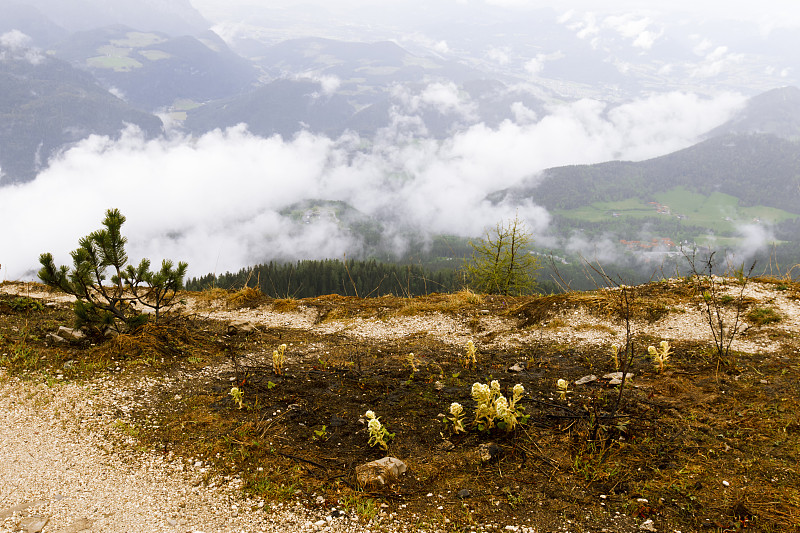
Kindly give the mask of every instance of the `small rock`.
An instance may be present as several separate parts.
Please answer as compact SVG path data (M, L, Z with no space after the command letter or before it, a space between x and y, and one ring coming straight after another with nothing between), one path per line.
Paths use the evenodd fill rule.
M48 333L46 336L46 340L55 344L67 344L68 342L67 340L62 337L59 336L54 333Z
M64 326L60 326L56 334L58 336L69 341L77 342L82 340L86 337L84 333L78 329L72 328L68 328Z
M173 527L177 525L177 520L170 518L166 520L166 521L168 525Z
M439 448L443 451L449 451L453 450L455 446L454 445L451 441L447 440L444 440L439 444Z
M460 499L465 499L470 497L472 492L468 489L462 489L457 492L457 497Z
M622 382L623 372L614 372L612 373L606 374L602 377L605 379L609 379L609 385L620 385ZM626 381L632 380L635 374L628 372L626 375Z
M479 445L478 450L479 457L482 462L487 463L493 461L497 459L501 456L502 452L501 448L494 443L486 443Z
M76 533L87 530L92 528L93 522L86 518L80 518L59 532L60 533Z
M640 524L639 529L646 531L656 532L657 530L652 519L649 519Z
M589 383L597 380L599 378L595 375L588 375L579 379L574 382L575 385L581 385Z
M440 391L444 389L444 383L441 381L437 380L436 382L435 380L434 386L435 390Z
M20 528L26 533L40 533L43 529L50 519L47 517L33 516L28 518L21 520L20 524Z
M230 336L241 334L249 334L255 332L256 330L255 326L250 322L233 322L228 325L226 330L226 334Z
M332 415L328 425L331 427L339 427L344 426L347 424L347 420L343 418L336 415Z
M508 369L511 372L521 372L526 369L525 368L524 364L520 363L515 363L513 366Z
M391 484L398 480L399 476L407 471L407 465L399 459L392 457L384 457L384 458L361 465L356 467L356 476L359 485L363 487L380 487Z

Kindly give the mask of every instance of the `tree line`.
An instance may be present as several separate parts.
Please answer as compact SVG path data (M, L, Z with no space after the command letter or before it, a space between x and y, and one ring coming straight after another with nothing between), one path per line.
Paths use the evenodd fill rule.
M443 293L458 291L464 287L464 275L458 268L433 270L414 264L385 263L374 260L347 260L328 259L324 260L304 260L286 263L272 262L242 269L234 273L229 272L221 275L210 274L189 280L186 284L188 290L203 290L213 287L232 289L257 286L266 295L277 298L289 297L302 298L331 294L360 297L390 295L405 297L425 295L436 292Z

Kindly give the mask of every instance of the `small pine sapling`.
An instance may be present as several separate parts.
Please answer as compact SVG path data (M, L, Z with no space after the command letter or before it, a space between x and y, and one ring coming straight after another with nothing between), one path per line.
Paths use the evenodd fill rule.
M125 247L127 240L120 231L126 219L117 209L109 209L102 223L104 228L93 232L79 240L79 247L71 253L73 264L72 269L64 265L57 267L51 253L41 253L39 260L42 267L37 274L44 284L76 297L74 308L77 327L85 327L101 335L111 329L124 334L147 323L150 317L139 309L144 308L152 309L154 322L158 321L161 313L178 303L177 294L183 287L183 281L188 267L186 263L180 261L176 267L171 261L163 260L161 271L151 272L149 260L143 259L136 268L129 264Z

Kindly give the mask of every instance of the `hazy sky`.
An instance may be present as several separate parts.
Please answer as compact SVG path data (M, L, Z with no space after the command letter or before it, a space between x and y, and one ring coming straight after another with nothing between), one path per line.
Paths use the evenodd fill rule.
M723 19L732 18L771 25L796 26L800 24L800 6L796 0L766 0L758 2L735 0L730 1L720 0L672 0L668 2L660 0L608 0L601 2L594 0L425 0L421 2L413 0L337 0L333 2L325 0L308 0L301 2L290 0L271 0L268 6L296 9L300 6L317 6L322 9L334 11L353 8L399 8L412 12L423 6L442 7L456 15L465 8L484 5L501 10L514 11L547 8L562 12L574 9L599 13L611 13L630 12L657 15L675 14L683 16ZM191 0L192 4L212 21L219 21L235 10L242 8L256 12L264 7L265 3L252 0Z

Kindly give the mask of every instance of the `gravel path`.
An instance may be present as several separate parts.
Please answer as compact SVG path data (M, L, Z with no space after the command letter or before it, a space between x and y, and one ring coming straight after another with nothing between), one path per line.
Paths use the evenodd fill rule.
M260 501L242 498L239 479L216 479L207 484L201 482L205 471L202 465L167 456L136 450L132 442L119 444L120 433L104 402L115 388L113 383L79 385L61 384L50 387L9 377L0 370L0 533L24 531L28 533L45 532L74 533L85 531L111 533L194 532L312 532L319 531L364 533L374 530L345 515L333 517L328 513L312 513L299 504L278 505L274 509ZM387 531L411 531L404 523L385 524Z

